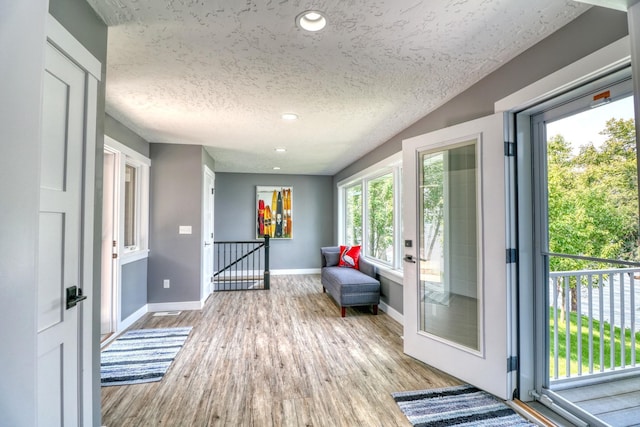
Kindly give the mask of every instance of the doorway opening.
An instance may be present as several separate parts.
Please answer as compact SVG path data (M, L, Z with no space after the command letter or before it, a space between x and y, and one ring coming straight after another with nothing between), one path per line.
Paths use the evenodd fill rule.
M535 333L535 390L530 392L542 402L552 402L553 406L593 425L632 425L630 420L640 417L640 371L637 366L640 362L640 275L637 141L635 131L632 82L629 69L624 69L522 113L529 118L532 166L531 179L533 196L532 211L533 273L535 304L534 313Z

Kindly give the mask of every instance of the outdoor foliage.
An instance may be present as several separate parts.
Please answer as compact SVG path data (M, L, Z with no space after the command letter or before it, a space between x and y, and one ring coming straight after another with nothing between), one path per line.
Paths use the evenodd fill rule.
M610 119L601 134L608 136L606 140L599 148L590 143L581 147L577 153L573 153L571 144L559 134L548 140L548 186L549 246L550 252L585 255L591 257L634 261L638 261L638 203L635 128L633 120ZM552 258L550 271L562 271L579 270L599 267L587 261L557 258Z
M608 120L602 134L608 138L597 148L592 142L581 147L574 153L572 144L560 134L550 138L547 143L549 249L552 253L573 254L606 259L638 261L638 193L635 132L634 120L612 119ZM550 257L550 271L570 271L603 268L602 264L589 261L557 257ZM575 278L571 278L571 311L576 309L576 287Z
M393 239L393 221L394 209L393 202L393 174L388 174L379 178L369 181L367 197L368 203L368 246L369 254L375 258L388 262L392 261Z

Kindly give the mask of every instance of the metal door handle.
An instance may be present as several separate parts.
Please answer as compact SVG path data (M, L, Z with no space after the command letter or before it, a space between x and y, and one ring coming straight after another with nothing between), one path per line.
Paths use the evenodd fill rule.
M403 260L407 262L416 263L416 261L413 255L405 255L403 259Z
M206 246L210 246L212 244L210 242L206 242L205 240L204 244L205 248Z
M66 289L66 310L76 306L77 303L87 299L88 296L82 295L82 289L76 287L76 286L72 286Z

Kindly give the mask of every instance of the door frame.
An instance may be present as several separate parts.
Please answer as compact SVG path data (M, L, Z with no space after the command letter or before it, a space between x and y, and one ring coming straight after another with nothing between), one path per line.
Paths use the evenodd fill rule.
M137 320L146 310L146 306L141 314L137 311L123 320L122 315L122 271L124 265L147 258L149 253L148 241L149 207L149 179L151 160L148 158L105 134L103 150L114 155L113 200L113 234L117 246L107 253L102 253L103 263L115 253L117 257L113 263L112 286L111 295L112 299L113 333L108 339L100 344L104 346L117 337L117 335ZM125 193L124 188L125 178L124 173L126 164L134 164L139 169L137 192L138 202L137 206L139 218L137 222L139 229L138 235L139 239L137 249L130 251L124 247L124 201Z
M117 211L119 196L119 187L117 178L119 175L119 170L118 153L114 150L105 144L104 148L103 173L103 228L101 286L101 335L103 334L102 327L103 320L102 318L104 305L108 302L109 320L109 329L108 333L113 334L117 332L118 306L117 301L119 301L118 294L119 287L118 262L112 255L118 252L111 242L117 241L117 230L119 230L119 215L117 215ZM105 243L105 232L107 232L109 241ZM105 221L108 221L109 229L105 230ZM107 169L107 158L110 158L111 163ZM109 297L109 301L105 301L105 297ZM104 271L107 267L110 271Z
M95 165L96 160L98 87L102 73L102 64L51 15L48 15L46 25L47 41L72 60L86 72L86 100L83 162L82 205L82 260L81 264L84 295L88 296L86 301L78 306L80 321L78 336L80 353L78 370L80 381L80 418L84 425L93 425L95 419L99 419L99 406L94 405L94 401L99 402L99 382L93 380L99 376L99 348L94 338L99 330L93 315L94 310L99 310L99 286L94 280L94 234L95 184L96 180Z
M203 185L202 216L202 249L201 272L201 301L203 305L208 296L213 292L213 284L211 280L207 281L206 272L205 248L208 243L211 245L212 257L210 261L211 275L214 269L213 264L213 254L215 206L215 173L206 165L203 166ZM207 206L210 201L211 221L209 225L211 228L211 237L206 236L207 228ZM211 187L212 193L208 192ZM210 188L208 185L209 181L211 184Z
M494 105L495 112L504 112L509 114L510 135L513 135L516 146L515 152L517 210L517 239L518 261L517 269L518 285L518 375L519 400L532 401L539 397L535 385L535 374L543 369L535 356L536 342L542 342L545 332L536 327L535 318L535 307L542 303L535 299L535 277L533 219L533 191L535 184L532 180L533 166L531 157L525 153L532 153L532 141L530 119L531 115L524 111L549 99L555 98L571 89L579 87L601 77L628 66L631 62L629 45L631 40L628 35L595 52L497 101ZM553 405L542 400L543 404Z

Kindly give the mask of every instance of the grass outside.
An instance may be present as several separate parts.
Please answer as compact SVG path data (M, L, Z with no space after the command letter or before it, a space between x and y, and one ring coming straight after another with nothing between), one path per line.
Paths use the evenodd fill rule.
M603 337L604 356L602 364L600 360L600 322L593 319L593 372L599 372L602 365L605 371L611 368L611 360L612 342L615 343L613 350L615 354L615 367L621 366L621 330L618 326L614 328L614 337L612 341L610 325L608 322L603 322ZM567 374L566 359L567 350L566 345L566 322L558 319L558 378L573 377L577 376L579 367L578 358L578 330L577 313L571 312L570 317L570 327L569 331L570 347L570 375ZM581 332L582 374L589 374L589 318L581 315ZM554 378L555 363L554 358L554 309L550 308L549 330L550 346L550 377ZM629 366L631 362L631 331L625 328L625 365ZM636 332L635 341L636 361L640 363L640 332Z

